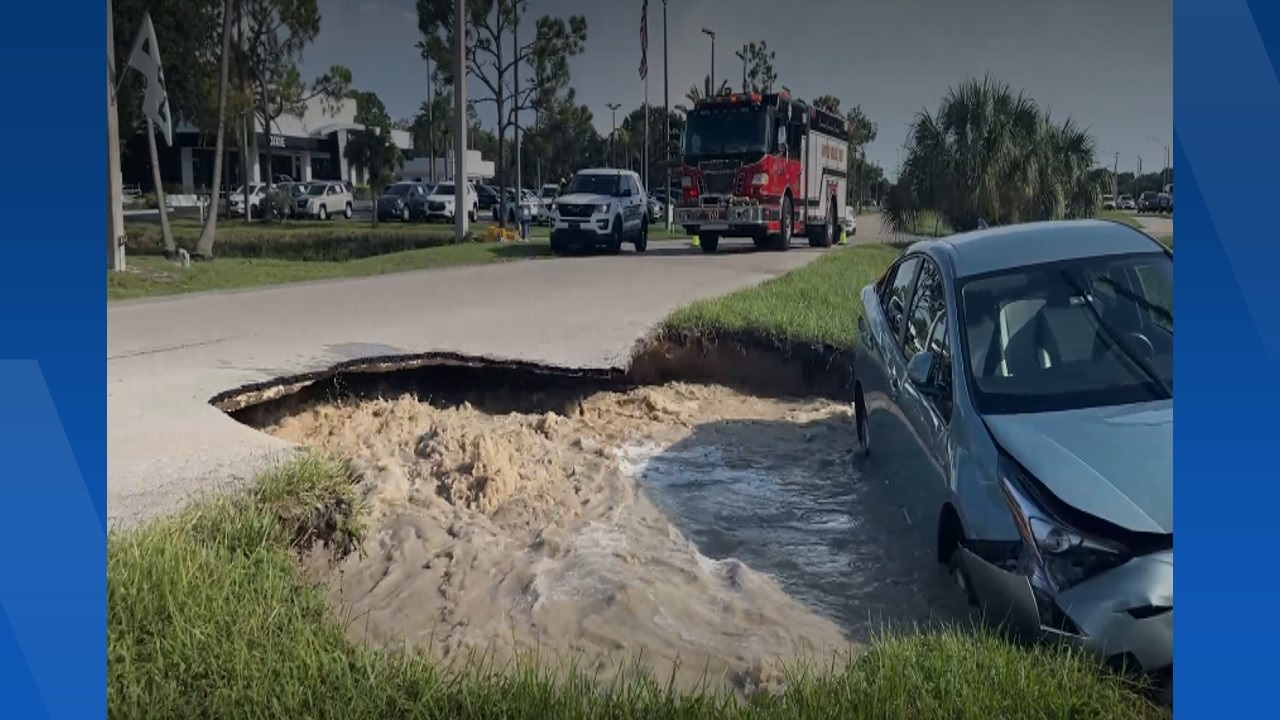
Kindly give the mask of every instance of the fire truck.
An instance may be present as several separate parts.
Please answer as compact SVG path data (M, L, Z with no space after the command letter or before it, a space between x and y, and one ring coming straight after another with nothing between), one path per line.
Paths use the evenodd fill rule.
M780 94L735 93L699 100L688 114L684 133L680 199L674 213L676 222L692 235L697 235L703 252L715 253L722 237L750 238L759 249L789 250L795 235L805 236L812 247L830 247L838 236L841 201L846 197L849 138L848 124L842 117Z

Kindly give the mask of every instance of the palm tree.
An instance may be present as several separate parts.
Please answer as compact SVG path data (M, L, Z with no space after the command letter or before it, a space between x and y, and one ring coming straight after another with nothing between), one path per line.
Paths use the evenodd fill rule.
M695 84L691 86L684 97L689 101L691 106L695 104L700 100L712 95L710 88L711 84L710 75L704 77L704 82L701 89ZM715 94L716 96L731 93L732 91L726 79L722 80Z
M235 0L224 0L221 56L219 76L218 99L218 110L213 168L211 181L210 208L196 246L196 256L208 259L213 257L213 248L216 235L216 226L219 209L224 147L225 122L227 105L230 45Z
M393 140L389 123L384 122L379 126L366 126L363 130L350 134L344 155L356 172L366 175L371 195L376 200L387 186L395 181L394 170L402 166L404 161L403 155ZM372 224L377 226L377 213L376 208L372 215Z
M1059 218L1088 217L1095 212L1102 188L1091 173L1096 146L1090 134L1070 119L1059 125L1030 98L987 76L981 80L971 79L950 90L935 113L920 112L912 126L899 179L887 198L884 224L891 232L914 233L927 212L959 231L975 229L981 220L993 225Z

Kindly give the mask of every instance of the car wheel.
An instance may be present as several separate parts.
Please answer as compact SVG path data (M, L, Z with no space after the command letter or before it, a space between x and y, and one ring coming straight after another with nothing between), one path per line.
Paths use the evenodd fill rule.
M553 234L550 240L550 245L551 253L555 256L562 256L567 254L567 244L563 239Z
M720 235L713 233L699 235L699 244L701 249L704 254L713 254L717 252Z
M324 221L328 220L327 206L321 205L318 210L317 216L319 220Z
M353 210L352 203L345 203L344 213L343 214L345 219L351 219L353 215Z
M956 586L963 594L967 602L974 607L980 607L978 598L973 586L971 576L965 566L959 545L951 553L947 563L949 575Z
M475 223L477 218L477 210L474 208L468 212L468 219L470 223Z
M611 234L609 241L605 245L606 249L609 254L616 254L620 252L623 242L623 224L620 218L615 218L613 222Z
M411 219L411 212L407 206L402 209L401 214L401 221L408 223Z
M856 434L858 445L858 453L864 457L870 456L872 447L869 431L868 414L864 396L860 385L855 389L854 408Z
M642 220L640 232L634 244L635 251L639 253L645 252L647 248L649 226L649 222L646 220Z

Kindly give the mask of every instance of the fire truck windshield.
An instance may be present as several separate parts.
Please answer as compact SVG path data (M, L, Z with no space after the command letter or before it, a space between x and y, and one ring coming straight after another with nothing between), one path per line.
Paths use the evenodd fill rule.
M770 138L769 125L769 115L766 108L751 108L697 111L689 114L685 134L685 156L697 157L752 154L762 154L768 151Z

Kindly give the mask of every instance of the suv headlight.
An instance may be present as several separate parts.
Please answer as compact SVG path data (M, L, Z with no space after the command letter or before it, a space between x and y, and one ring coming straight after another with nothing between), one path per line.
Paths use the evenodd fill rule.
M1052 594L1064 591L1102 573L1124 564L1131 557L1128 549L1118 543L1087 535L1054 518L1037 504L1028 490L1032 483L1013 460L1002 455L1000 460L999 477L1001 489L1023 543L1023 551L1019 561L1019 570L1029 578L1036 589Z
M603 203L598 205L595 209L596 212L601 213L608 213L610 209L610 205L607 203Z

